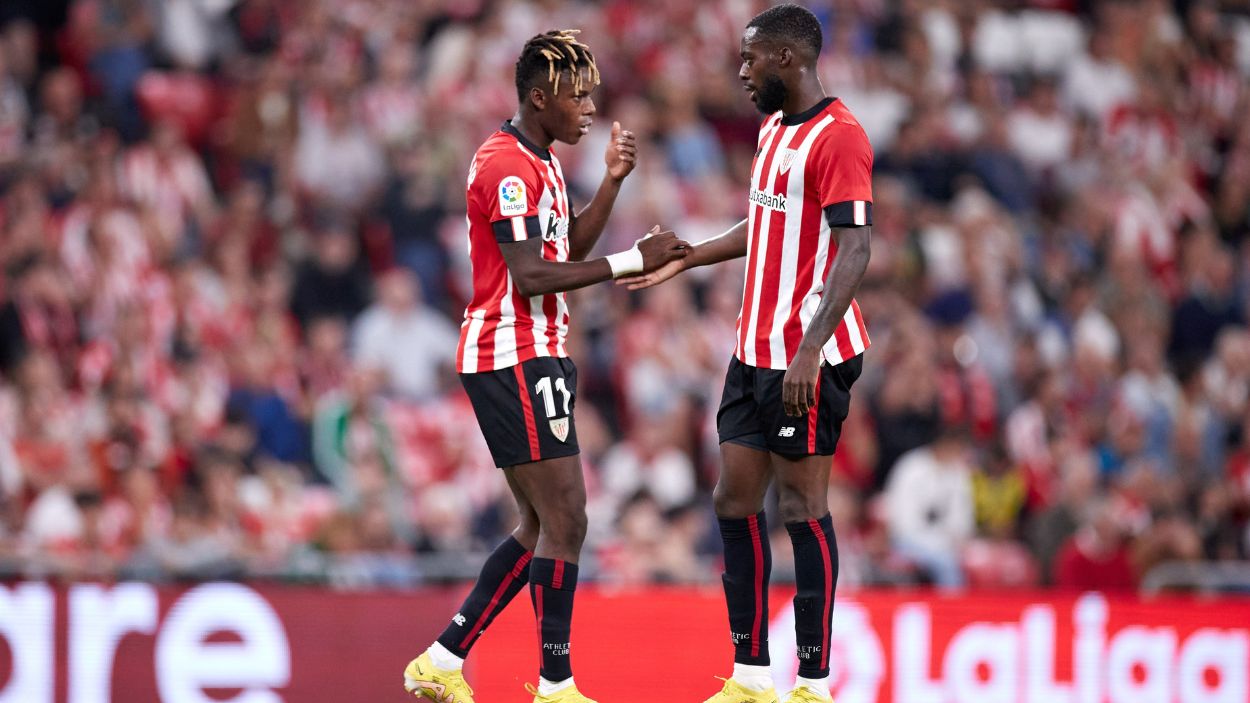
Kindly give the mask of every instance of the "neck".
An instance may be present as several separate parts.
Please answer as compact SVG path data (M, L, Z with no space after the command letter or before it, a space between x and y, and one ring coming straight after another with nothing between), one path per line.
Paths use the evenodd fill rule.
M797 87L789 92L788 96L782 107L782 112L786 115L793 115L801 113L811 108L827 97L823 87L815 73L814 69L803 70L802 76Z
M534 144L545 149L551 146L554 140L538 123L537 119L530 113L519 109L510 120L512 125Z

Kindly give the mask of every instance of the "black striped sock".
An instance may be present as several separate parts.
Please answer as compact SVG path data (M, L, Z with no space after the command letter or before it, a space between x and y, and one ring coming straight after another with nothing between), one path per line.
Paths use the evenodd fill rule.
M772 562L765 517L763 511L745 518L722 518L718 520L724 547L724 573L722 577L735 653L735 664L769 665L768 640L768 587Z
M578 568L576 564L557 559L535 558L531 564L530 587L538 628L541 651L540 676L550 682L559 682L572 677L570 657L571 623Z
M510 535L486 560L475 586L438 640L447 650L464 659L476 641L493 620L529 581L530 564L533 554Z
M799 676L811 679L827 678L830 673L829 660L830 632L835 588L838 572L838 555L831 517L827 514L820 519L785 524L794 549L797 594L794 599L796 639L798 648Z

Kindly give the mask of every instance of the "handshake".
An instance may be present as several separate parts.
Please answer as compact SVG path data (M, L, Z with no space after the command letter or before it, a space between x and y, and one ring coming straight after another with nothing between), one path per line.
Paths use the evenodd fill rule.
M692 251L691 244L678 238L672 231L661 231L657 224L630 249L606 257L611 268L613 277L619 284L628 285L630 290L648 287L665 280L681 270L683 261Z

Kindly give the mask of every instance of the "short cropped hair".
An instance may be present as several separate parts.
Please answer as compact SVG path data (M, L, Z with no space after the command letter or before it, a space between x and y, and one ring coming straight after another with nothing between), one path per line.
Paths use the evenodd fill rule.
M815 15L806 8L793 4L783 4L769 8L754 17L746 26L756 28L762 39L788 41L805 48L815 57L820 54L823 45L821 25Z

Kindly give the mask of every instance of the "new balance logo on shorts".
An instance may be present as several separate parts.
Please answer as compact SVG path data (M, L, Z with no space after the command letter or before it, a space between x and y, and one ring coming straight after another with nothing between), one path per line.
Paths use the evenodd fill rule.
M465 616L460 613L456 613L452 620L457 626L463 627L467 623Z
M796 428L792 426L788 427L782 427L779 432L777 436L784 438L792 438L795 434Z

